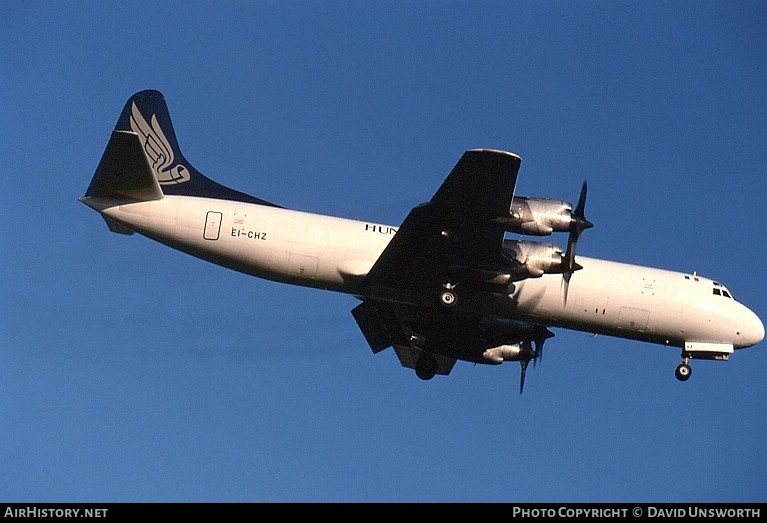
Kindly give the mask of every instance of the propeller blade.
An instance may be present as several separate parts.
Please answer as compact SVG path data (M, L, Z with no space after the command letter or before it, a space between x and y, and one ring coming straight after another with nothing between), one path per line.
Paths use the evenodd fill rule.
M524 385L526 373L529 362L529 360L520 360L521 369L520 382L520 396L523 392Z
M534 337L528 342L530 343L526 357L519 360L521 365L520 386L520 394L522 394L527 370L531 360L535 369L537 361L542 359L543 347L546 340L555 335L548 328L541 326L536 327L532 327L536 330Z
M545 342L545 338L538 340L534 340L535 344L535 355L533 361L534 367L536 366L538 361L542 362L543 348Z
M585 205L587 193L587 181L584 180L580 193L577 205L571 216L571 221L568 239L567 250L563 257L563 275L565 286L565 301L566 303L567 292L572 274L583 267L575 263L575 256L577 243L582 232L587 229L593 227L592 223L585 218Z
M581 222L584 229L589 228L594 225L587 220L586 221L584 210L585 212L585 203L587 192L587 180L584 180L579 197L578 203L574 212L575 218Z

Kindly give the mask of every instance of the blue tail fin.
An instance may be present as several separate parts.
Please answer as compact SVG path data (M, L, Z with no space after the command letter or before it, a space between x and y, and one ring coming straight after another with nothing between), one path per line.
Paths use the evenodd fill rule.
M194 196L246 202L272 206L276 205L222 185L206 177L191 165L182 154L173 128L164 96L157 90L145 90L135 94L127 101L115 127L115 131L125 131L137 134L148 161L164 195L177 195Z

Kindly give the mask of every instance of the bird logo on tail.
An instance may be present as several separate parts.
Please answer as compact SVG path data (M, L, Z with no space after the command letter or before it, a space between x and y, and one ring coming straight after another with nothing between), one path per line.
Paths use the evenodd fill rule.
M132 105L130 121L131 130L141 136L143 146L151 165L153 171L160 185L168 185L188 182L191 176L188 168L180 163L174 165L175 158L173 148L163 132L154 113L151 117L151 124L145 119L134 102Z

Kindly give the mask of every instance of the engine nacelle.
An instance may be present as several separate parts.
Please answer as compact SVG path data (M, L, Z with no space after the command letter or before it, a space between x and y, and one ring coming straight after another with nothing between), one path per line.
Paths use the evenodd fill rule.
M509 216L499 217L497 221L503 224L507 231L517 233L529 235L544 236L557 232L569 232L573 208L572 204L565 201L541 198L533 198L521 196L514 196L509 211Z
M481 330L484 342L483 359L490 363L498 364L504 361L529 361L538 357L546 339L555 335L545 327L516 320L496 318L484 318L481 323Z
M483 353L483 357L487 360L494 363L501 363L504 361L518 361L523 351L519 344L506 344L486 349Z
M539 277L545 274L558 274L563 272L563 251L561 247L550 243L505 239L503 243L502 250L505 256L516 263L519 267L518 272L524 273L523 277ZM517 280L522 278L518 277Z

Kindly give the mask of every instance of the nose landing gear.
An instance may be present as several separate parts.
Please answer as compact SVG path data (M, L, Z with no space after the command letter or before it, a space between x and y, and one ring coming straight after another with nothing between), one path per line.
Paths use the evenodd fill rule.
M691 376L692 370L689 364L690 357L684 350L682 353L682 364L678 365L675 371L675 375L678 380L683 382L688 380Z

